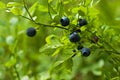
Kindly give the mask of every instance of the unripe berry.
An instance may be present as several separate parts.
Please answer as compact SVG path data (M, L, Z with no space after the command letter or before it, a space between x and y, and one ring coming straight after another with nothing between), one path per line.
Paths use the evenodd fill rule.
M32 28L28 28L26 32L26 34L30 37L32 37L36 35L36 29L35 29L31 27Z
M72 42L76 42L80 41L80 37L78 33L76 32L74 32L69 35L69 40Z
M81 52L83 56L87 57L88 56L90 55L90 49L88 48L82 48Z
M87 23L86 19L79 19L78 21L78 25L81 26L83 26L87 24Z
M99 39L96 35L95 37L94 35L93 40L95 43L98 42Z
M60 22L62 26L66 26L69 25L70 21L68 17L64 16L63 16L60 21Z

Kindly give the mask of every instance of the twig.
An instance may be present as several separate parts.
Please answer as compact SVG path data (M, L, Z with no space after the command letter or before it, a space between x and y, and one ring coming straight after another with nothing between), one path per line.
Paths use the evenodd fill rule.
M20 16L27 19L31 21L34 21L29 18L25 16L21 15Z
M54 27L63 29L68 30L70 29L66 28L65 28L61 26L51 25L44 24L40 23L35 23L38 25L42 25L48 27L53 27L54 29Z
M54 27L66 30L70 30L69 29L62 26L50 25L39 23L38 23L33 20L32 20L29 18L21 15L21 17L25 18L35 23L36 24L42 26L40 25L47 27L53 27L54 29Z
M14 66L15 72L17 75L18 80L21 80L19 73L17 70L16 65Z
M23 0L24 6L24 7L32 21L34 21L26 5L24 0Z
M49 0L47 0L48 8L48 13L51 19L52 19L52 14L51 16L50 7L49 9L50 5L48 1Z

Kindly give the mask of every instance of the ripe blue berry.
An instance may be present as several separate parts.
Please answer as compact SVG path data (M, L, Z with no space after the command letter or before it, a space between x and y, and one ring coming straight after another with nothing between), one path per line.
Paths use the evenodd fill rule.
M74 32L69 35L69 40L72 42L76 42L80 41L80 37L78 33L76 32Z
M78 21L78 25L81 26L83 26L87 24L87 23L86 19L79 19Z
M66 26L69 25L70 21L68 17L64 16L63 16L60 21L60 22L62 26Z
M87 57L88 56L90 55L90 49L88 48L82 48L81 52L83 56Z
M36 29L35 29L31 27L32 28L28 28L26 32L26 34L30 37L32 37L36 35Z

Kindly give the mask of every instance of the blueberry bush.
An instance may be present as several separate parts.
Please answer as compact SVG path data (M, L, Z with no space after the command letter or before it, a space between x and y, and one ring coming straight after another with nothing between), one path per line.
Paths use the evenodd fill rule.
M119 35L120 27L120 0L0 0L0 58L0 80L120 80L120 33Z

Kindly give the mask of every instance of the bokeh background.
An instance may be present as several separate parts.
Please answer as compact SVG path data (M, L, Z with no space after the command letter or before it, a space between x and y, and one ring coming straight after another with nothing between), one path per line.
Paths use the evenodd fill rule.
M59 29L54 30L54 28L44 27L40 27L35 37L31 38L26 35L26 29L30 27L34 27L38 26L34 24L30 21L20 16L14 15L13 13L7 12L7 8L1 7L2 3L1 2L5 3L6 6L9 2L17 2L22 3L22 0L0 0L0 80L19 80L19 76L21 80L89 80L119 80L120 78L120 68L120 64L116 64L118 70L116 70L115 66L108 61L109 60L108 58L109 54L106 54L106 52L103 53L104 55L95 54L87 58L86 58L79 56L75 56L73 59L73 63L72 72L60 71L62 72L57 73L57 72L50 76L49 72L56 58L52 57L53 56L45 55L43 52L42 55L39 51L40 48L46 44L45 38L50 34L54 34L62 36L63 30ZM109 26L119 35L120 27L120 0L90 0L97 4L93 7L100 12L99 17L99 22L104 23ZM45 12L41 12L36 10L33 15L37 15L38 19L36 20L39 22L47 24L50 23L51 18L50 20L49 14ZM25 0L26 4L29 9L32 5L39 1L39 5L43 5L45 7L48 5L46 0ZM64 8L68 10L70 8L76 7L78 3L85 0L63 0L63 3L65 1L70 4L66 7ZM93 48L94 54L98 52L94 49ZM67 13L70 14L72 17L72 13ZM94 15L94 12L90 13ZM53 5L56 6L55 2ZM118 63L120 63L118 59Z

